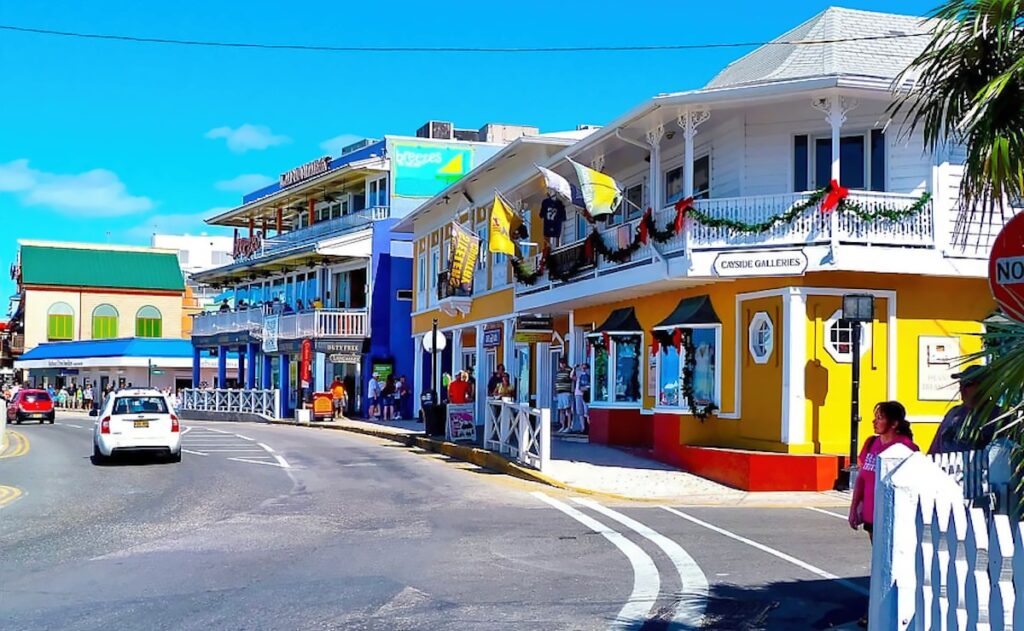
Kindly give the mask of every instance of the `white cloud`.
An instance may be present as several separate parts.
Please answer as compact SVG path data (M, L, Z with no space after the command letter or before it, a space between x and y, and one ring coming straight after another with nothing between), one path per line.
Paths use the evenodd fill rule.
M0 192L14 193L24 205L31 206L42 205L68 214L86 212L93 216L117 216L150 210L154 205L152 200L147 197L130 195L125 185L114 172L104 169L94 169L78 174L62 174L46 172L32 168L27 159L19 159L0 165Z
M227 211L230 207L215 207L198 213L186 213L155 215L150 216L146 221L125 230L125 234L134 241L148 243L152 234L191 234L196 235L204 232L210 234L223 233L227 228L207 225L205 220Z
M292 141L288 136L275 134L266 126L246 123L234 129L224 126L212 129L204 135L209 139L225 139L228 147L232 152L243 153L252 150L262 150Z
M277 179L260 174L242 174L233 178L216 182L215 187L219 190L231 192L245 193L249 193L262 188L273 183Z
M320 143L320 147L331 156L339 156L343 148L364 138L362 136L351 134L342 134L324 141Z

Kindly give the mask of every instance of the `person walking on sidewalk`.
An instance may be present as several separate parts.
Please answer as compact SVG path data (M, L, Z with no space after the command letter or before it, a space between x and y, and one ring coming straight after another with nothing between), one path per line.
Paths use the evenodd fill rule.
M589 366L585 363L580 363L573 373L575 412L580 419L580 426L583 433L587 433L589 428L589 417L588 402L591 382L589 372Z
M558 433L569 433L572 429L572 374L566 359L562 357L559 361L558 370L555 377L555 390L557 401L557 410L559 422L559 426Z
M380 405L381 386L378 373L373 373L368 385L368 415L371 420L378 420L381 412Z
M343 384L340 378L336 376L330 387L332 398L332 418L335 419L343 418L347 407L347 393Z
M913 451L919 451L919 447L914 443L910 422L906 419L906 408L896 400L877 403L874 410L873 429L876 434L866 439L859 456L860 470L853 490L848 519L850 525L855 531L862 525L873 544L873 530L875 495L875 485L878 461L878 456L887 449L896 444L904 445ZM857 621L860 626L867 627L867 616Z
M381 397L383 412L383 418L385 422L391 422L394 418L395 407L394 409L396 386L394 376L390 374L386 378L386 380L381 392Z

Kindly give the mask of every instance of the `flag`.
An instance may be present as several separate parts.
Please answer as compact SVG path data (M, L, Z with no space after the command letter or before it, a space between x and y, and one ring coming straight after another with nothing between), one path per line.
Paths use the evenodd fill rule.
M449 285L454 288L461 288L468 291L472 290L474 272L479 254L480 246L480 238L475 234L454 221L451 225L451 233L449 257Z
M622 189L618 182L609 176L569 160L575 169L579 179L585 206L591 216L596 219L611 215L620 204L622 196Z
M489 252L503 253L513 257L517 253L511 234L514 229L518 227L521 222L513 209L499 196L496 192L489 221L490 228L489 235Z
M567 179L549 169L535 165L540 172L544 180L544 187L554 192L561 197L567 202L572 203L573 199L573 193Z

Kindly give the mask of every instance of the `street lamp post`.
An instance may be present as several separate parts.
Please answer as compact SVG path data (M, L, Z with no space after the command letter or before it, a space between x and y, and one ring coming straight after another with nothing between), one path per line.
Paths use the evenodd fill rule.
M860 332L863 323L873 321L874 315L874 297L869 294L849 294L843 296L842 318L845 326L849 326L850 332L852 380L851 413L851 428L848 484L847 489L854 487L859 469L857 462L859 442L860 374L861 345Z

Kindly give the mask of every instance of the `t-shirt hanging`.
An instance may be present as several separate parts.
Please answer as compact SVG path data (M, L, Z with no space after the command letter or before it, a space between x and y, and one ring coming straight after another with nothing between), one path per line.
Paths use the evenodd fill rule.
M566 213L564 205L560 200L551 198L545 198L542 202L540 211L543 223L543 233L545 237L556 238L561 237L562 227L566 219Z

